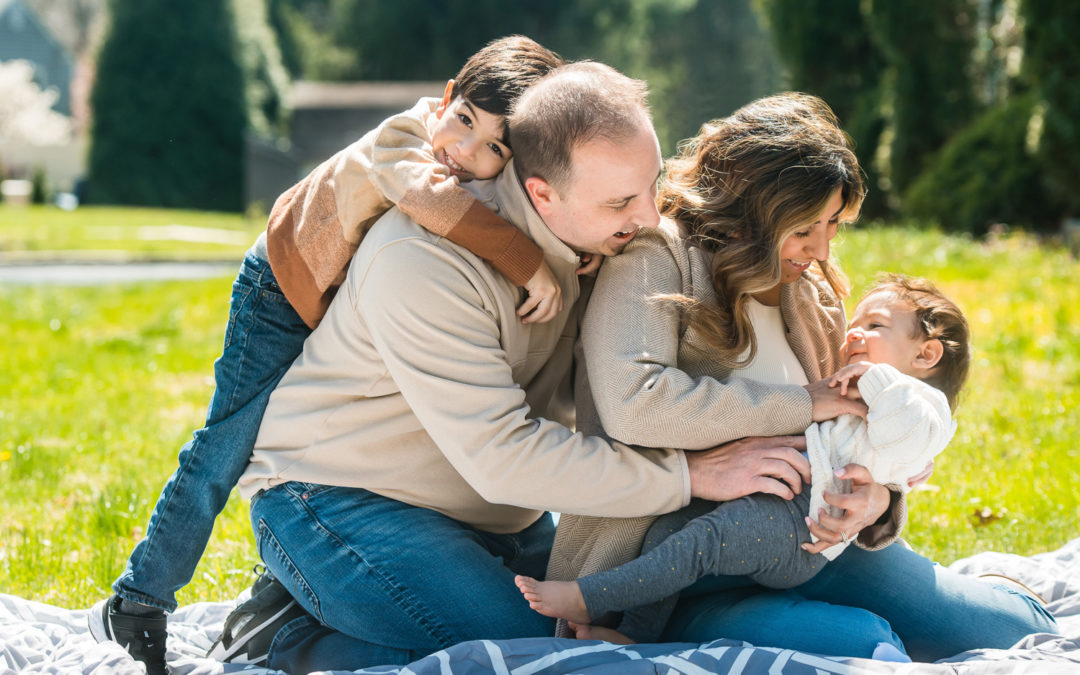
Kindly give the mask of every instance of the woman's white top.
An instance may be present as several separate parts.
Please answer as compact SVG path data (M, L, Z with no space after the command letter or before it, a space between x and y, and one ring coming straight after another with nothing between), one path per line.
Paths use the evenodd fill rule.
M746 367L733 370L731 376L776 385L798 385L803 386L809 383L802 366L787 341L787 329L784 323L779 306L767 306L752 298L747 309L757 342L757 352L753 360Z

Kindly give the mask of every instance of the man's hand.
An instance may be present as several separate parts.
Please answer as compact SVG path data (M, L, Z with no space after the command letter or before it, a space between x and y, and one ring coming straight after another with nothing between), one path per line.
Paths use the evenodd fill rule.
M789 500L802 490L803 483L810 483L810 464L800 452L806 448L805 436L783 436L779 437L755 437L738 440L704 451L689 451L685 453L689 469L692 496L715 501L728 501L757 492L772 494Z
M818 553L841 541L853 541L864 528L873 524L883 515L890 505L890 492L886 487L873 482L873 478L864 466L856 464L850 464L837 471L837 477L852 480L852 492L848 494L840 494L827 491L824 494L825 502L843 510L843 516L836 519L821 509L817 523L809 515L806 519L810 532L820 540L802 545L803 550L812 553Z
M516 312L524 324L546 322L554 318L562 309L562 289L551 270L545 261L541 260L540 266L524 287L529 295Z
M812 404L812 421L817 422L833 419L843 414L854 414L865 419L867 412L867 406L859 398L857 388L848 389L847 385L837 388L831 384L831 379L825 379L803 386L810 393Z

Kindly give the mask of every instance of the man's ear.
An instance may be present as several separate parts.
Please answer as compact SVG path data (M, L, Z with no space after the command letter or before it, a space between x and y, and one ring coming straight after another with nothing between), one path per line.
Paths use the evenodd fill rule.
M559 195L551 185L545 180L537 176L533 176L525 180L524 185L525 190L534 206L541 217L545 217L551 213L554 205L555 201L559 199Z
M455 81L451 78L446 85L442 99L435 111L436 119L441 119L442 115L451 102L453 88Z
M927 371L931 370L936 366L943 356L944 348L939 339L927 339L921 346L918 353L915 358L914 365Z

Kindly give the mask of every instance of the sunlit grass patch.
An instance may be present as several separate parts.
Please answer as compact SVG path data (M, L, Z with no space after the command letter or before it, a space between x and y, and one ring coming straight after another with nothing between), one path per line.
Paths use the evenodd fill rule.
M848 303L850 308L880 270L928 277L961 306L971 325L974 350L971 375L957 412L958 432L948 449L939 457L932 483L935 489L910 495L910 522L905 536L916 548L944 562L979 551L992 549L1026 554L1051 549L1080 534L1080 497L1075 486L1080 484L1080 413L1080 298L1080 264L1062 248L1041 246L1035 238L1018 233L980 242L913 227L856 227L848 230L837 253L857 289Z
M86 206L73 211L64 211L54 206L11 207L0 203L0 259L31 260L56 257L102 259L240 260L244 252L266 226L265 217L248 218L237 214L194 211L102 206Z

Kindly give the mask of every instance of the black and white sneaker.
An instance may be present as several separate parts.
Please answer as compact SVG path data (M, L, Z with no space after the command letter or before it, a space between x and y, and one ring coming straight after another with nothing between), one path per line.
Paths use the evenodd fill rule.
M207 653L207 657L223 662L265 665L273 639L280 628L292 620L306 615L306 611L295 601L285 588L264 569L250 590L250 597L245 597L246 591L238 597L238 605L226 618L222 634Z
M125 648L134 659L144 664L148 675L166 675L168 671L165 664L167 629L167 618L163 612L146 615L133 614L120 611L121 597L114 595L95 604L92 608L88 617L89 630L98 643L109 641L116 642Z

